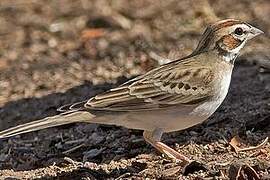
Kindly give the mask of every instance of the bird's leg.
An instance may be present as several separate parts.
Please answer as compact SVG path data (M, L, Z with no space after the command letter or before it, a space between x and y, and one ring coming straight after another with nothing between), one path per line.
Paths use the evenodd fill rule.
M186 157L175 150L171 148L165 144L161 142L160 142L163 131L161 129L157 129L153 131L144 131L143 135L145 140L153 146L162 153L163 153L169 157L173 159L180 160L181 160L183 165L186 165L190 163L191 161Z

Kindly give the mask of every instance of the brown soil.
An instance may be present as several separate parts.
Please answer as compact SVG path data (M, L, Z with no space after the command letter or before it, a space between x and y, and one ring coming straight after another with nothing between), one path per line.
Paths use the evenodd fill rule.
M250 22L265 31L265 35L249 43L237 61L229 93L225 101L215 114L208 121L189 129L164 135L164 142L193 159L200 162L206 167L196 171L197 165L190 166L185 175L182 172L183 168L178 164L162 156L142 139L142 131L125 129L121 127L90 124L76 124L43 130L0 141L0 179L143 179L147 177L151 179L233 179L241 167L241 174L247 178L258 176L262 179L270 179L270 144L268 143L260 149L237 153L225 142L238 134L244 141L246 146L257 145L270 135L270 65L269 42L270 24L269 20L270 4L268 0L253 1L241 0L236 2L231 0L225 1L184 1L174 0L166 1L142 0L130 1L116 0L112 1L98 0L29 1L1 0L0 7L0 130L16 125L55 114L58 107L65 104L83 100L117 85L158 65L157 61L151 58L150 54L154 52L162 56L173 58L185 56L192 51L206 24L215 20L231 17Z

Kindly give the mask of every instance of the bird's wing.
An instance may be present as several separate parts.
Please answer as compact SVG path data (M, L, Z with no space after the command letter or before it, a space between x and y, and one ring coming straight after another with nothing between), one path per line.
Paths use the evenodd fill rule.
M186 60L182 62L172 62L155 69L143 75L133 79L116 88L114 88L104 93L95 96L85 103L84 107L94 110L125 111L131 111L152 110L180 104L186 105L190 105L201 102L211 97L213 74L211 67L202 65L193 61Z

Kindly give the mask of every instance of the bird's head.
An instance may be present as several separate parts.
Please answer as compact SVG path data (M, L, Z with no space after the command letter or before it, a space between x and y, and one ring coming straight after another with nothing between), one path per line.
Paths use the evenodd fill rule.
M253 38L258 35L263 33L263 31L259 30L260 29L254 27L249 24L239 20L229 19L225 19L227 20L222 20L215 23L207 27L204 33L203 34L201 39L194 53L198 53L213 50L218 50L218 52L224 56L228 61L234 60L237 55L238 55L240 51L244 46L247 41Z

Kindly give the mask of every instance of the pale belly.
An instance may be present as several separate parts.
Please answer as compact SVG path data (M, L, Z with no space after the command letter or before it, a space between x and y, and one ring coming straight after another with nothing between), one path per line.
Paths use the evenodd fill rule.
M207 118L213 114L220 104L211 101L211 102L204 103L199 106L185 106L170 108L162 110L154 111L149 111L133 113L128 113L118 114L117 116L111 115L97 118L94 120L96 123L117 125L127 127L125 128L153 131L156 129L161 129L165 132L169 132L181 130L195 125L201 123L207 119Z
M156 129L161 129L165 132L177 131L178 130L185 129L189 127L204 121L207 117L200 117L196 115L192 115L191 112L195 108L191 106L189 107L185 107L177 107L160 110L144 111L128 113L119 114L116 116L112 115L101 117L99 117L94 120L96 123L107 124L112 124L126 127L132 129L136 129L152 131Z

